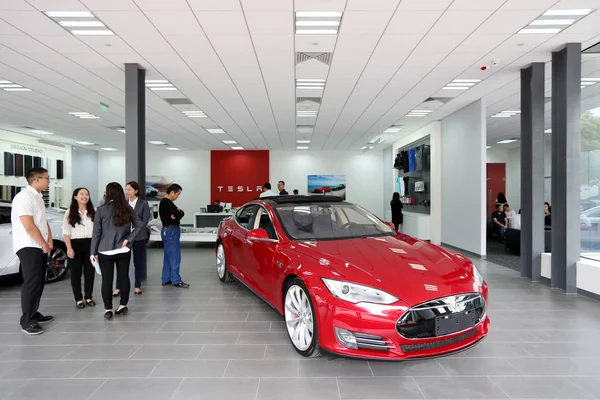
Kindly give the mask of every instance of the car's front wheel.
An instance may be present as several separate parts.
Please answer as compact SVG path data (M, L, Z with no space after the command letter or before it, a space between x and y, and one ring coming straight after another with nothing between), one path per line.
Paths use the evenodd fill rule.
M233 281L233 276L229 272L227 266L226 257L224 247L222 243L219 243L217 247L216 254L216 261L217 273L220 281L225 283Z
M54 248L50 252L47 258L46 271L46 278L45 283L52 283L60 280L64 277L67 272L69 268L69 260L67 256L67 250L65 244L61 242L54 242Z
M316 357L320 355L320 350L318 344L318 331L313 304L307 289L302 280L296 278L290 282L285 291L284 304L285 309L284 315L287 331L290 339L294 347L298 353L305 357Z

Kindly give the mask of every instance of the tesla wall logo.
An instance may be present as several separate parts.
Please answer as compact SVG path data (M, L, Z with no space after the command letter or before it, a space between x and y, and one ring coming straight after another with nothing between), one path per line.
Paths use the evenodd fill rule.
M223 203L232 203L233 206L240 206L249 201L258 197L262 190L262 186L265 182L269 182L269 151L211 151L211 203L218 199Z

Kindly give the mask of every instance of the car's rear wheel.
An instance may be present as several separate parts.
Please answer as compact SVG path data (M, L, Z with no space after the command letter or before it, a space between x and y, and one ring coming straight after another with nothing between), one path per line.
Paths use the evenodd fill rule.
M315 357L320 355L320 350L318 344L318 331L313 304L308 291L304 283L300 279L296 278L290 282L285 291L284 302L284 317L289 338L297 352L305 357Z
M67 272L69 268L68 262L67 251L66 246L61 242L54 242L54 248L48 254L47 262L46 267L46 278L45 283L52 283L60 280L64 277Z
M230 282L234 280L233 276L229 272L227 266L226 257L224 247L222 243L219 243L217 247L216 254L216 261L217 273L219 278L221 282Z

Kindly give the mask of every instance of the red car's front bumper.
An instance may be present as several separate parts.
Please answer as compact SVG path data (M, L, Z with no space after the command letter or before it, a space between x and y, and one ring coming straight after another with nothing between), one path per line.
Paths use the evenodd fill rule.
M443 336L420 339L413 339L402 336L396 329L396 323L410 307L406 304L396 303L392 305L384 305L364 303L354 304L338 299L331 295L325 287L314 288L313 296L317 322L320 347L325 351L349 357L387 360L421 358L438 356L463 350L472 346L484 338L489 331L490 321L486 313L478 324L471 328ZM346 330L356 335L357 340L366 345L356 349L349 348L341 344L336 333L336 328ZM487 295L482 293L487 301ZM367 347L377 347L373 349Z

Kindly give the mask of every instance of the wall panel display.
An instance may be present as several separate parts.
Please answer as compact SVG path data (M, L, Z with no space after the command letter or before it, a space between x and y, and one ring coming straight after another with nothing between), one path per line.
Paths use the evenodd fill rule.
M13 176L14 174L14 156L13 154L8 152L4 152L4 175L9 176Z
M399 192L402 203L405 205L404 211L426 214L430 214L430 139L429 136L399 149L395 158L394 167L397 170L396 185L395 191Z
M53 179L57 179L57 167L56 169L57 164L55 159L53 159L49 158L47 161L47 168L49 175L50 178Z
M37 156L35 156L34 159L34 168L42 168L42 158Z
M24 168L25 174L31 169L33 168L33 156L28 155L24 155Z
M64 164L63 160L57 160L56 165L57 163L57 179L64 179Z
M24 176L24 158L22 154L20 154L16 153L14 158L15 162L15 176L21 177Z
M308 189L307 193L312 194L316 194L331 195L341 197L345 200L346 198L346 175L308 175Z

